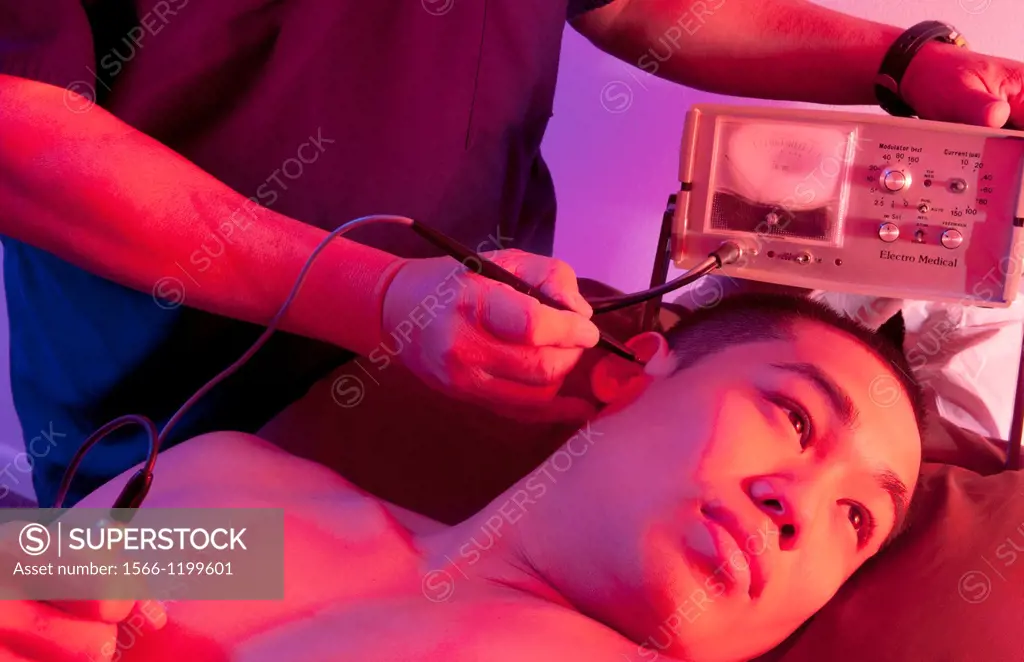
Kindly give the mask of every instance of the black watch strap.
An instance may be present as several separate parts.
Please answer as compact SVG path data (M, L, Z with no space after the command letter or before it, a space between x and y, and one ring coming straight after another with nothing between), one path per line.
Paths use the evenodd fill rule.
M911 118L917 114L902 98L900 87L904 76L912 60L925 45L934 40L967 48L966 42L957 30L948 24L938 21L926 21L913 26L904 32L889 49L883 61L875 80L875 94L880 106L891 115Z

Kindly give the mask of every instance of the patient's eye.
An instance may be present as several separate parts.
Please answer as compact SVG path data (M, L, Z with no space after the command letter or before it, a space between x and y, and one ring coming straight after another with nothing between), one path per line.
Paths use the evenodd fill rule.
M860 530L863 523L863 516L859 509L855 508L851 508L849 518L855 529Z
M856 532L857 532L859 545L862 545L872 538L875 525L872 513L858 503L849 503L848 519Z
M790 424L794 430L800 437L800 443L802 448L806 448L812 438L813 430L813 423L805 408L789 398L776 394L771 397L774 404L784 412Z
M791 411L788 414L790 421L793 425L794 429L801 435L805 434L808 426L806 421L799 412Z

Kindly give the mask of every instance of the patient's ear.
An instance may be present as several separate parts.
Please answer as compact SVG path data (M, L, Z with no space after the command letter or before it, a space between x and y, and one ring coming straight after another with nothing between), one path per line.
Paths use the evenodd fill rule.
M633 337L626 344L646 365L640 365L614 355L608 355L597 362L591 373L591 390L595 397L605 404L615 403L623 399L631 399L640 393L651 380L669 374L673 368L674 362L666 340L660 333L648 332Z

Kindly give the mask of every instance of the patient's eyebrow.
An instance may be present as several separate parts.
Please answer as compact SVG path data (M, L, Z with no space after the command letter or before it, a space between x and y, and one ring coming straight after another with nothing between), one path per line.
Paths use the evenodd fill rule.
M878 484L889 496L893 505L895 516L894 525L891 532L882 544L883 548L902 532L905 524L909 501L907 496L909 491L905 483L891 470L884 470L874 475Z
M849 393L819 367L810 363L772 363L773 368L798 374L810 380L828 401L837 417L846 428L853 429L860 415L859 411Z

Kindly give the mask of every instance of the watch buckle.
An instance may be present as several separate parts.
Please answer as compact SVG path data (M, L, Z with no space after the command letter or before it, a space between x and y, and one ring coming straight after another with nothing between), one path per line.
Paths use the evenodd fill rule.
M874 80L875 85L882 87L898 97L899 97L899 84L890 75L884 74L878 74Z

